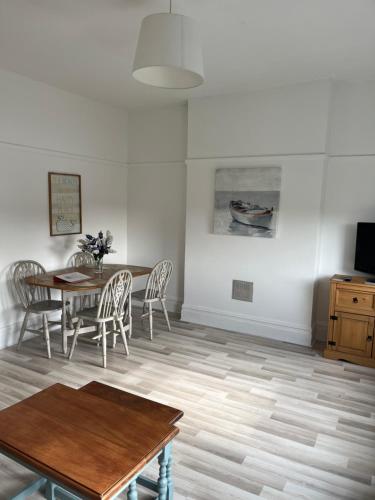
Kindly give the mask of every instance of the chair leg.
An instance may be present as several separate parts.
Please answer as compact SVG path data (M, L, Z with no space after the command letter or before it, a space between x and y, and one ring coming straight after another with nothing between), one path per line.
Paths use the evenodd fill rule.
M48 323L48 319L46 314L44 314L43 317L43 327L44 335L47 347L47 354L49 359L51 359L50 339L49 332Z
M116 346L117 333L116 332L116 322L117 321L113 320L112 333L112 348L114 349Z
M23 341L24 334L25 334L28 321L28 320L30 313L29 311L26 311L22 325L18 342L17 349L18 350L20 349L22 341Z
M71 302L72 301L67 301L66 304L66 320L68 324L70 329L72 329L74 328L73 321L73 306Z
M96 329L96 338L97 340L96 344L98 348L100 345L101 336L100 338L101 333L101 329L100 324L97 324Z
M129 328L129 340L132 336L132 305L131 296L129 296L128 316Z
M131 339L132 335L132 317L130 314L128 320L129 325L128 336L129 334L129 339Z
M79 333L80 328L82 323L82 319L79 319L76 326L72 342L69 353L69 358L67 359L71 360L75 346L76 346L77 340Z
M107 341L106 337L107 333L106 330L106 326L104 322L102 325L102 350L103 364L103 368L106 368L106 345Z
M149 302L148 307L149 324L150 334L150 340L154 339L153 338L153 319L152 315L153 313L152 308L152 304L153 303Z
M125 350L127 357L129 354L128 346L127 342L126 335L123 323L121 319L118 321L121 334L121 335L123 342Z
M67 312L65 294L63 290L62 293L62 304L63 302L62 309L61 321L62 331L62 350L63 354L67 354L67 336L66 332L67 316Z
M168 315L168 311L167 311L165 303L165 299L161 299L160 301L162 306L163 312L168 326L168 330L171 331L171 328Z

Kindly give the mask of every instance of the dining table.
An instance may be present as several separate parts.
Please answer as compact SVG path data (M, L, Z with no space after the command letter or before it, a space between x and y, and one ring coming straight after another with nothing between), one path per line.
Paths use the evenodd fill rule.
M75 500L82 499L107 500L115 498L126 491L128 500L138 500L138 484L157 493L158 500L173 500L172 442L180 430L175 424L184 414L180 410L99 382L93 381L78 389L57 383L7 408L0 411L0 453L25 467L36 474L36 478L29 484L10 498L10 500L24 500L38 491L49 500L60 498ZM157 482L144 475L149 464L158 460L159 472Z
M72 297L79 295L94 295L100 293L110 278L119 270L127 270L131 272L133 278L149 276L153 268L143 266L124 264L105 264L100 272L95 266L86 265L77 267L70 267L54 270L41 274L27 277L25 281L29 286L44 287L53 290L57 290L61 292L62 309L61 320L62 352L66 355L68 344L68 337L74 335L74 324L76 320L72 314L69 315L69 324L67 318ZM74 283L63 281L56 277L66 274L76 273L75 272L88 276L86 280ZM83 333L93 331L93 326L85 326L79 330Z

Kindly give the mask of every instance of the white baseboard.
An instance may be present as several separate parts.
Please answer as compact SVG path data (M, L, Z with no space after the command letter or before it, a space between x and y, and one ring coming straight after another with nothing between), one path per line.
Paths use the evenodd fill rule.
M4 349L4 348L12 346L18 343L19 336L22 324L23 319L17 322L6 325L0 326L0 349ZM31 338L36 335L30 332L26 332L24 338L26 340ZM32 328L36 326L36 324L33 324L31 320L28 326Z
M183 304L181 319L185 321L243 333L255 335L263 337L306 346L311 346L311 328L284 322L280 322L276 320L263 318L259 318L248 315L229 312L206 307Z

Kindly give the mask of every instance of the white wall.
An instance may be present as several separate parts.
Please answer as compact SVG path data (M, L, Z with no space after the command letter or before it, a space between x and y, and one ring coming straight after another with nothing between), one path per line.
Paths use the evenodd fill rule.
M369 82L357 82L353 83L345 82L339 82L334 85L332 96L331 113L331 122L328 149L330 155L351 156L375 155L375 81Z
M282 155L316 153L324 153L326 149L327 123L327 113L330 96L330 85L327 81L301 85L296 85L251 93L246 95L232 95L193 99L189 101L188 158L238 157L269 155Z
M173 262L175 267L168 292L168 301L167 305L170 310L180 310L183 293L185 231L186 155L187 127L187 107L179 105L155 109L133 111L129 113L129 137L128 206L127 210L128 220L128 262L138 262L152 266L161 259L170 258ZM138 279L137 287L143 286Z
M0 125L0 140L7 143L26 145L33 147L85 156L95 159L102 159L120 162L125 162L127 158L126 137L126 128L127 116L124 111L75 95L13 73L0 70L0 106L1 110Z
M182 319L186 320L307 345L311 337L311 315L317 253L316 241L319 228L321 187L324 163L324 157L318 155L309 157L298 156L239 159L188 160L187 216L185 276L185 292ZM212 234L215 169L221 167L247 167L277 165L282 167L282 191L277 238L271 239L225 236ZM250 303L231 300L232 279L254 282L254 302Z
M318 257L322 184L324 176L326 140L330 94L330 83L315 83L249 94L245 96L231 96L191 100L189 106L187 217L185 272L185 292L182 319L308 345L311 340L312 307ZM252 238L212 235L214 176L216 167L250 167L259 165L277 165L282 167L282 187L278 237L274 239ZM231 300L232 278L254 282L254 299L253 304Z
M327 172L322 219L321 248L319 270L319 286L317 296L317 339L325 340L327 330L329 279L334 273L353 274L361 274L354 271L354 265L356 230L356 223L360 221L375 222L375 198L374 194L375 182L375 82L351 83L340 82L335 84L331 108L330 129L328 148L330 155L327 166Z
M157 108L133 110L129 112L129 116L128 141L129 145L128 152L128 164L173 163L180 163L185 161L187 149L187 105L175 105Z
M20 259L34 259L40 262L48 269L64 266L69 256L76 250L77 235L49 237L48 204L48 187L47 172L52 171L81 174L83 230L89 232L110 228L115 236L114 246L119 254L107 257L113 261L125 261L126 256L126 113L11 73L0 71L0 170L1 174L0 193L0 227L3 243L0 247L0 347L14 343L18 335L22 313L10 291L9 272L12 263Z

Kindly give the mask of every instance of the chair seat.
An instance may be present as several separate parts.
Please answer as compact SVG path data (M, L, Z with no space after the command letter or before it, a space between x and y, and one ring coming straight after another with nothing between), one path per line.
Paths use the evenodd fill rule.
M134 292L132 292L132 299L134 299L147 303L151 302L152 303L157 302L165 298L164 296L162 297L157 296L153 298L147 299L145 298L145 294L146 290L145 289Z
M77 317L81 319L98 323L103 323L114 320L121 319L123 315L121 315L121 318L116 318L113 316L108 317L104 318L97 318L98 308L96 305L95 307L84 309L81 311L77 312Z
M132 291L132 298L142 301L145 299L145 294L146 290L144 289L142 290L136 291Z
M63 306L63 302L58 300L46 300L34 303L33 303L28 306L28 311L35 313L42 314L46 314L50 312L61 310Z

